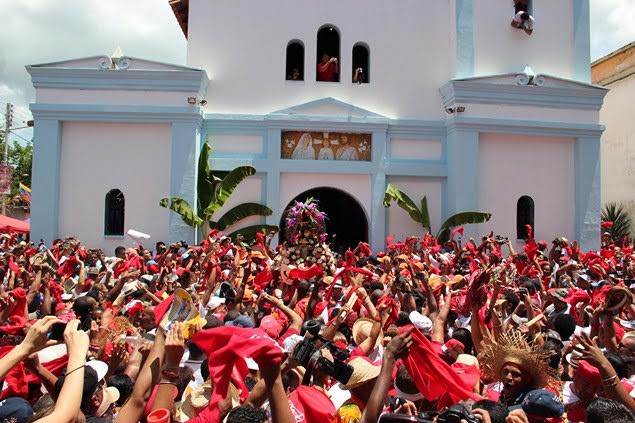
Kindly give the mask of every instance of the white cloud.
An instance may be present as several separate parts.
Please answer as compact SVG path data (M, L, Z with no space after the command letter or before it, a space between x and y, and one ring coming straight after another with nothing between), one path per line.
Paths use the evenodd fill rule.
M591 0L591 55L593 60L601 57L635 40L635 25L632 24L635 20L635 0Z
M186 41L166 0L4 0L0 9L0 41L0 96L3 113L5 101L16 104L16 115L22 118L30 116L27 105L35 99L29 76L24 69L25 65L110 53L119 45L125 54L166 62L184 64L186 55ZM25 129L20 135L30 138L31 134Z

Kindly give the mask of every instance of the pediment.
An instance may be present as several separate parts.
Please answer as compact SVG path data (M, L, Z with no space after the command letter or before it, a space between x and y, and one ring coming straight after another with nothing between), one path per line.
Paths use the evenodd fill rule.
M200 71L200 69L155 61L135 57L127 56L112 57L108 55L98 55L61 61L30 65L26 68L35 69L71 69L94 70L114 70L175 71Z
M363 120L377 120L388 119L387 117L342 101L336 99L331 97L321 99L312 101L273 112L268 116L295 116L318 117L344 117Z
M535 74L528 65L522 72L483 76L451 80L440 89L444 104L446 108L464 104L503 104L590 110L599 110L608 91L606 88L582 82L561 78L546 74Z

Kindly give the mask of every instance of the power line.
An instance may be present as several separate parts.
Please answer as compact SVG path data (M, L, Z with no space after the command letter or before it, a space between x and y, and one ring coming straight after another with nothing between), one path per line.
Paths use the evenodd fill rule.
M26 142L30 142L33 140L29 140L20 135L12 130L10 130L9 133L10 133L25 141Z

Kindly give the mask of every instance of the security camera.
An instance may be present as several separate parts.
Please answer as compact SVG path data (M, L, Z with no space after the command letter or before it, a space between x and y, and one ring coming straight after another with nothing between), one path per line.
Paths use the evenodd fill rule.
M465 112L465 109L467 109L463 106L459 106L455 108L457 113L461 113Z
M453 114L455 113L455 109L451 107L447 107L445 110L447 114Z
M194 105L198 102L197 101L196 97L188 97L187 100L188 104L193 105Z
M207 103L207 100L204 100L204 99L200 101L199 104L199 105L204 107Z

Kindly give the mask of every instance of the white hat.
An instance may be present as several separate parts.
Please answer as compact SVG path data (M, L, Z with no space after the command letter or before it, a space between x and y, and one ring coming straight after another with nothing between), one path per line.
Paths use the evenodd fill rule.
M89 367L93 368L97 374L98 378L98 381L100 381L104 378L108 371L108 366L105 362L98 360L90 360L85 364Z
M245 360L248 369L254 371L260 370L259 369L259 367L257 363L251 358L250 357L246 357Z
M412 311L409 315L409 319L416 328L425 333L429 333L431 331L433 324L431 320L427 317L416 311Z
M294 334L286 338L283 342L283 347L284 351L288 353L292 353L297 345L297 344L303 340L303 336Z
M212 296L208 302L206 307L212 311L219 307L221 305L225 303L225 298L221 298L216 296Z
M136 280L133 281L125 283L122 289L121 294L121 295L125 297L129 295L130 295L138 290L137 285L139 282Z

